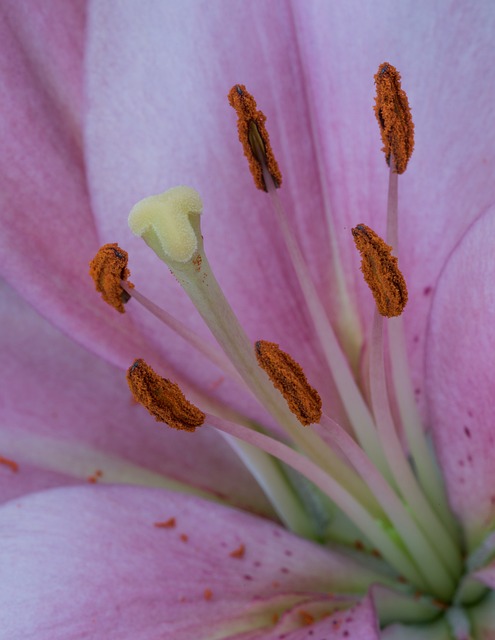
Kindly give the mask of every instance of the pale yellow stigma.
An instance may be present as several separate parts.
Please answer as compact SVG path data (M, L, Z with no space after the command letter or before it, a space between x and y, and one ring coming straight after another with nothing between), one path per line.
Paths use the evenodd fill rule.
M129 227L134 234L143 238L148 245L153 249L160 259L167 263L171 261L181 263L187 263L193 258L198 248L199 216L203 209L202 201L197 191L189 187L178 186L168 190L164 193L148 197L137 203L131 210L128 220Z

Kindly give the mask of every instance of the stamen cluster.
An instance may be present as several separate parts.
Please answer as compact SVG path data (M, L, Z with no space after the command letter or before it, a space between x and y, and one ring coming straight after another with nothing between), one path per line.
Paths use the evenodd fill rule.
M377 305L368 342L367 380L360 379L316 291L303 252L277 194L283 180L266 132L266 118L244 85L236 84L229 93L229 101L238 114L238 132L256 187L267 192L314 329L347 420L343 427L324 412L322 397L309 383L302 367L275 342L259 340L252 344L223 293L206 256L201 228L202 201L197 191L181 186L140 201L132 210L128 221L133 232L143 238L173 273L216 338L224 353L205 346L201 338L133 289L131 294L235 381L243 383L284 431L288 444L267 428L237 414L232 421L232 411L210 403L207 415L189 402L176 383L162 377L140 358L128 369L127 380L134 398L159 421L189 433L205 423L234 438L241 455L271 498L282 520L297 534L315 537L313 517L297 480L290 485L275 459L293 469L338 508L351 524L348 544L384 560L395 572L398 585L407 593L419 590L430 594L432 608L440 610L450 602L463 569L458 533L420 419L412 424L406 410L415 399L395 389L394 367L401 358L406 363L400 322L383 319L402 315L408 299L407 287L392 248L364 223L352 228L353 239L362 259L361 269ZM398 253L392 229L397 229L397 188L397 174L404 173L414 146L414 130L407 97L400 84L400 76L393 66L384 62L375 77L377 92L375 110L390 170L387 239ZM91 264L91 273L105 300L122 312L123 285L128 275L126 253L115 245L105 245ZM393 353L389 363L393 375L388 375L386 357ZM322 387L323 400L333 396ZM358 529L361 537L350 540ZM300 427L318 424L318 429Z

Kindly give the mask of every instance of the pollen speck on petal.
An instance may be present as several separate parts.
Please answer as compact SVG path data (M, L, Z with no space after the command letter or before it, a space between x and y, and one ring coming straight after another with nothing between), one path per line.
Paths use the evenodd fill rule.
M178 385L160 376L142 359L137 359L127 371L127 380L132 393L137 402L143 405L156 420L162 422L175 429L192 432L204 423L205 414L187 400Z
M361 267L365 280L374 296L377 307L380 314L387 317L399 316L403 311L408 299L408 294L405 280L398 267L398 259L391 254L392 247L388 245L371 229L362 223L351 229L356 246L362 257Z
M19 471L19 464L14 461L10 459L0 455L0 464L10 468L11 471L15 473Z
M134 285L126 281L131 273L127 267L128 260L128 256L127 252L119 247L117 243L110 243L101 247L90 263L90 274L95 284L96 290L101 293L104 301L121 313L125 312L124 305L130 298L129 294L121 287L121 280L125 280L131 289Z
M234 558L241 559L244 557L245 553L245 546L244 544L240 544L240 546L229 554L230 557Z
M175 517L172 517L165 521L155 522L154 525L156 528L160 528L171 529L176 527L176 521Z
M386 160L388 165L392 154L397 173L401 174L405 171L414 147L414 126L407 96L405 92L401 87L401 80L399 72L389 62L381 64L375 77L376 93L374 109L380 129Z
M261 340L256 342L255 349L258 364L263 368L270 378L274 386L282 393L288 404L289 408L304 426L320 422L322 411L322 403L319 394L308 382L302 367L288 354L280 349L276 343Z

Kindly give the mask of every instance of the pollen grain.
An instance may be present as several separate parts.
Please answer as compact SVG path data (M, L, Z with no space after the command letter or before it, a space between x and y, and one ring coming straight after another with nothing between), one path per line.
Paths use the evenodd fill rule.
M126 281L131 273L127 267L128 257L127 252L119 247L117 243L111 243L101 247L90 263L90 274L95 284L96 290L101 293L104 301L121 313L125 312L124 304L127 303L130 298L129 294L122 288L121 283L122 280ZM127 281L128 286L132 288L134 285Z
M319 394L308 382L302 367L288 354L280 349L278 345L274 343L261 340L255 343L255 351L258 363L267 373L275 387L281 392L288 404L290 410L304 426L320 422L322 411L322 403Z
M186 399L178 385L160 376L142 359L137 359L127 371L127 380L132 393L137 402L143 405L156 420L162 422L175 429L192 432L198 427L202 425L206 415Z
M362 257L361 268L364 278L374 297L379 312L382 316L393 317L401 315L408 300L408 294L405 280L398 267L398 259L391 254L392 247L388 245L371 229L363 224L358 224L352 231L355 244Z
M238 135L248 162L250 170L257 188L264 191L268 191L263 175L263 162L271 176L277 188L281 186L282 176L270 144L269 135L265 125L266 117L264 113L257 109L256 102L244 85L234 85L228 95L229 102L236 112L238 117Z
M401 87L401 78L399 73L389 62L381 64L375 77L376 93L374 110L379 125L387 163L389 166L392 154L397 173L401 174L405 171L414 147L414 126L408 99L406 93Z

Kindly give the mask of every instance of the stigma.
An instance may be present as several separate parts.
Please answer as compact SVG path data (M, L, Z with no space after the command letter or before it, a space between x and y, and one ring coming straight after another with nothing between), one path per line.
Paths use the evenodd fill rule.
M199 218L203 207L201 199L197 191L189 187L177 186L163 193L145 198L136 204L132 209L128 218L129 227L134 234L144 239L163 262L187 263L192 259L198 248L198 230Z

